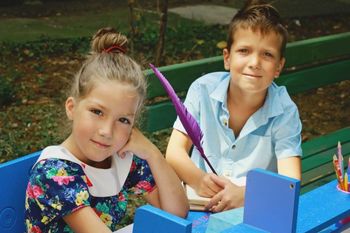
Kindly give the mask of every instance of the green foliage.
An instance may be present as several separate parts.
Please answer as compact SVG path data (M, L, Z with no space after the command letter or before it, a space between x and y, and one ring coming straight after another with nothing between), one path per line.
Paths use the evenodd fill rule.
M40 40L29 43L8 42L4 42L0 45L7 54L14 54L18 57L19 61L30 59L37 59L45 56L58 55L69 53L86 53L89 48L90 39L85 37L70 38L64 39L54 39L47 37L42 36Z

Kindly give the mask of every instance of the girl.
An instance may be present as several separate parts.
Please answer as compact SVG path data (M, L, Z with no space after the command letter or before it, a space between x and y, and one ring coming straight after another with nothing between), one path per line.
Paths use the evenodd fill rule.
M26 193L25 218L28 232L82 232L86 233L107 232L115 231L118 223L125 214L129 193L145 194L145 198L149 203L184 218L188 210L187 200L177 175L173 171L167 164L159 150L134 126L146 94L146 84L140 66L125 54L127 49L127 38L123 35L110 28L100 29L94 36L91 45L92 51L75 78L70 97L66 101L65 106L67 115L72 124L72 130L68 137L62 144L45 148L31 171Z

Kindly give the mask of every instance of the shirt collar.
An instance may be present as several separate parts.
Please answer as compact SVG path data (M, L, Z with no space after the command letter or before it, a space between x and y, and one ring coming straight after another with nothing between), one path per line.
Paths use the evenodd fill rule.
M264 105L258 110L259 114L259 118L263 118L261 120L265 122L270 118L279 115L283 113L283 106L281 101L280 100L277 89L279 87L273 82L269 87L267 93L267 94ZM226 76L217 86L212 92L211 91L210 97L215 100L222 103L222 104L226 105L227 95L227 91L229 86L230 80L230 73L226 73L222 76Z
M228 72L223 74L223 79L212 92L211 91L210 97L215 100L222 103L226 103L227 96L227 92L230 81L230 72L229 74Z
M251 116L246 125L240 134L240 138L247 134L253 131L263 125L267 123L270 118L277 116L283 113L283 104L280 99L279 95L278 86L273 82L268 89L266 98L264 103L262 107L256 112ZM223 79L211 93L210 96L213 99L221 103L221 106L225 109L227 109L226 103L227 95L227 91L229 86L230 80L230 73L225 73Z
M241 138L247 135L262 126L268 123L269 119L284 113L283 112L283 104L280 99L278 90L278 86L274 83L273 83L269 86L266 98L263 106L250 117L243 128L239 136Z
M264 105L261 108L261 114L263 114L266 118L270 118L281 114L283 113L283 105L279 97L279 95L278 86L274 83L273 83L269 86L268 90Z

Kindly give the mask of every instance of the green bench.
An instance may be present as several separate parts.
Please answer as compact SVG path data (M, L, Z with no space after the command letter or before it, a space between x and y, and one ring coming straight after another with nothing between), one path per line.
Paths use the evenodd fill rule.
M285 70L275 83L286 86L291 95L303 92L330 84L350 79L349 69L350 65L350 33L343 33L341 34L327 36L290 43L287 45L286 56L287 61ZM350 128L345 128L318 138L305 142L302 146L304 154L302 158L302 192L307 192L335 178L333 174L332 161L332 156L336 151L337 142L342 141L344 154L348 158L350 151ZM171 128L176 116L175 110L170 100L166 98L166 94L160 83L151 70L146 70L146 74L149 82L148 97L149 103L146 108L142 129L147 132L153 132L169 128ZM218 56L205 59L161 67L160 70L170 82L177 93L183 98L191 83L200 76L206 73L224 70L222 56ZM310 108L303 111L312 111Z
M315 88L349 79L348 68L350 64L350 32L338 35L328 36L295 42L288 44L286 54L287 58L286 71L276 82L280 85L285 85L291 95ZM28 180L28 173L41 152L36 152L17 159L0 164L0 182L2 186L0 194L0 233L24 232L24 200L25 190ZM302 145L304 153L302 160L302 192L306 192L334 179L332 164L332 156L336 151L336 146L338 141L342 142L345 161L350 155L350 128L348 127L329 134L306 142ZM145 70L146 74L149 78L148 104L146 108L144 120L142 124L143 131L148 133L171 128L176 116L175 111L159 82L150 70ZM194 80L205 73L223 70L223 57L219 56L190 62L162 67L159 70L164 74L179 94L184 97L189 86Z

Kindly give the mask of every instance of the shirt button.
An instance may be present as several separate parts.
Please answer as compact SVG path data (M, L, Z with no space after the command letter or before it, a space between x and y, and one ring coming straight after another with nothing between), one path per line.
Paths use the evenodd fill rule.
M236 145L232 145L232 149L235 149Z

